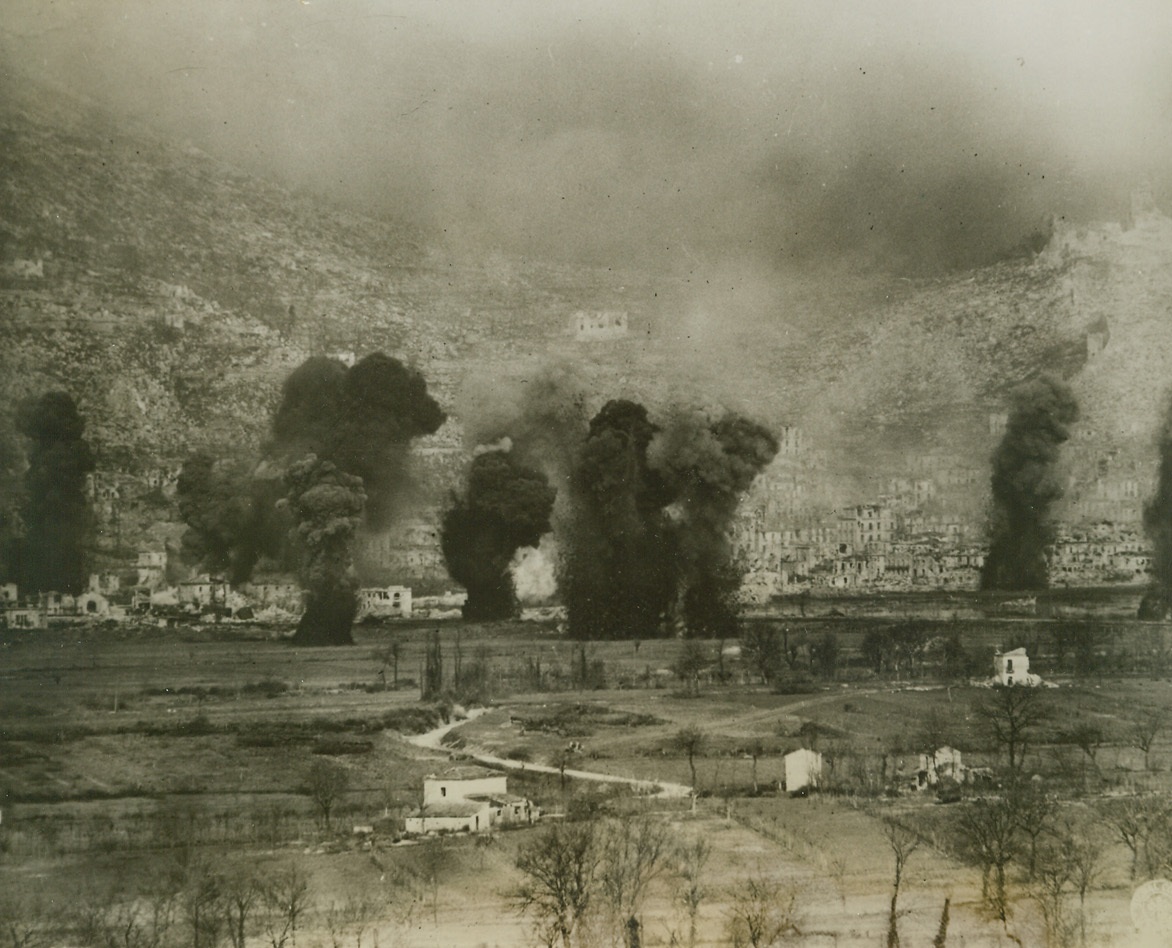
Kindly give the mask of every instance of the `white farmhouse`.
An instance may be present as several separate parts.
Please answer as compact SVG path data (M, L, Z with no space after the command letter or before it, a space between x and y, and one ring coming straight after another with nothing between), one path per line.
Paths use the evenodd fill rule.
M798 749L784 756L785 777L785 791L791 795L815 788L819 785L822 775L823 761L821 753L808 749Z
M993 684L1004 686L1022 685L1027 686L1036 686L1042 683L1040 676L1029 672L1029 658L1024 648L1019 648L1003 653L999 651L995 653L993 660L994 669Z
M507 793L507 776L484 768L464 767L451 769L441 774L428 776L423 782L423 805L404 821L406 834L421 835L434 832L483 832L499 825L532 823L540 814L538 808L528 799Z

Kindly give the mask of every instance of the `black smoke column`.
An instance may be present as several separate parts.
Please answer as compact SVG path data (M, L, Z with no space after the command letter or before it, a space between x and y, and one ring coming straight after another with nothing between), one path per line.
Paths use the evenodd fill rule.
M339 413L340 393L348 368L338 360L322 356L314 356L306 360L287 377L282 388L282 398L272 422L274 442L269 451L285 457L299 457L312 453L320 457L326 457L335 435L335 426Z
M293 639L297 645L352 645L351 629L357 611L356 582L352 572L351 546L355 532L362 521L366 500L360 478L343 473L332 463L311 455L289 467L285 477L288 494L285 502L293 518L297 537L303 549L302 584L307 593L306 607Z
M671 500L670 490L658 473L647 466L647 450L657 430L643 406L622 399L608 402L591 421L587 435L576 455L571 476L572 510L565 534L560 566L559 587L567 612L570 635L579 639L614 638L645 638L663 634L675 588L675 550L664 508Z
M674 523L680 555L680 608L689 635L701 637L722 637L736 635L736 611L735 595L742 577L732 558L729 534L739 501L759 473L771 462L780 447L774 435L761 425L733 412L712 420L700 412L678 414L652 447L652 461L672 486L678 512Z
M348 369L339 361L322 357L310 358L287 378L273 425L273 442L267 450L271 457L291 466L286 476L290 508L298 525L294 531L305 551L304 584L309 596L306 610L293 641L306 644L343 644L351 641L350 631L355 614L355 581L351 573L353 537L360 526L384 527L394 514L397 503L409 486L406 466L410 440L437 431L446 416L428 392L424 376L383 353L373 353Z
M1167 615L1172 599L1172 403L1170 403L1160 435L1158 479L1154 495L1144 507L1144 527L1152 546L1151 587L1141 602L1138 618L1161 620Z
M467 599L463 610L464 618L475 620L505 619L517 614L517 600L509 565L518 548L538 545L542 535L549 531L555 493L544 474L521 464L506 452L492 451L475 456L470 468L464 495L456 498L443 518L441 544L450 575L467 589Z
M28 592L56 591L77 594L86 587L84 544L91 522L85 495L85 476L96 468L91 450L83 436L85 425L71 396L56 390L23 404L18 409L17 428L30 442L26 478L26 501L22 513L26 534L21 557L22 582Z
M366 522L376 529L385 526L394 514L396 502L408 486L406 465L410 440L436 432L446 419L444 413L428 392L425 379L419 372L382 353L376 353L364 358L347 371L341 382L330 457L342 470L362 478L367 497Z
M1049 508L1064 494L1055 468L1060 447L1069 437L1069 426L1078 419L1078 405L1068 384L1050 375L1044 375L1016 389L1005 434L993 457L992 491L994 507L991 524L990 548L981 574L981 589L1035 590L1048 588L1046 549L1054 537Z
M255 465L245 460L216 459L203 451L185 460L177 485L177 498L180 515L188 527L182 538L182 559L217 574L226 574L232 584L246 583L259 559L264 556L280 561L288 558L287 537L291 524L276 506L282 495L279 481L257 478Z
M310 453L334 463L340 470L362 478L367 497L366 524L376 529L386 526L394 512L396 502L408 486L406 464L410 440L436 432L446 419L443 411L428 392L424 376L384 353L373 353L347 369L340 361L315 356L301 365L287 378L273 425L274 442L270 451L289 462Z

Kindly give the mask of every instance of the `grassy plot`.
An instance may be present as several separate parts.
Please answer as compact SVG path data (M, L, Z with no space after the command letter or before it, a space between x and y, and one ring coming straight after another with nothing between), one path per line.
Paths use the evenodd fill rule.
M925 839L908 861L899 899L903 944L931 944L947 896L957 945L1006 944L1010 932L1032 945L1045 943L1036 882L1027 877L1020 852L1009 866L1010 928L981 905L981 872L956 843L958 817L972 802L939 806L931 793L905 793L921 753L945 743L961 748L968 764L990 769L991 782L965 792L997 799L1006 792L1005 754L981 718L989 690L934 682L810 681L788 695L763 685L730 657L725 682L701 682L696 695L671 676L679 641L587 643L587 659L602 662L611 688L576 687L570 671L583 650L541 626L446 626L441 635L449 678L458 660L487 667L493 708L449 732L438 752L412 746L402 737L434 727L452 710L449 703L422 705L410 675L432 626L361 627L355 648L300 650L257 633L207 629L102 639L99 631L29 637L4 645L0 687L0 882L29 905L83 891L79 880L124 881L122 894L102 897L115 906L168 880L177 901L170 943L192 942L180 910L207 868L260 867L267 877L297 868L313 898L302 919L303 944L400 944L532 944L530 918L518 915L510 897L522 880L516 858L546 827L397 845L402 817L418 803L423 776L482 752L529 763L689 785L692 771L678 738L685 729L700 733L694 761L699 801L646 798L631 789L510 770L509 791L530 797L549 813L610 823L638 816L669 827L673 845L703 839L710 846L697 921L698 943L727 944L732 920L764 892L773 905L793 905L796 944L874 945L886 937L894 861L883 820L895 816ZM1022 764L1022 777L1060 801L1039 841L1059 842L1067 828L1101 827L1098 874L1083 907L1091 944L1127 944L1129 893L1159 861L1155 847L1140 853L1137 879L1130 878L1131 854L1111 828L1112 806L1132 798L1161 799L1169 790L1167 733L1158 726L1143 750L1137 726L1172 701L1172 686L1149 678L1095 676L1043 691L1048 713L1031 733ZM682 941L689 926L675 860L652 879L639 909L645 946ZM785 752L813 746L826 757L825 793L791 800L778 792ZM82 944L74 917L57 914L38 929L62 941ZM340 782L326 809L311 791L314 772L324 768ZM600 903L591 931L603 945L615 932ZM398 641L399 689L386 650ZM250 937L266 941L260 914ZM1066 909L1081 901L1065 889Z

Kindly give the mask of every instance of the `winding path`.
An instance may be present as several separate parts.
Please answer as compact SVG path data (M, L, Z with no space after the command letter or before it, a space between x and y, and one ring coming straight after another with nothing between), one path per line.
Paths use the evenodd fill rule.
M568 768L564 772L565 776L577 779L605 783L615 783L629 785L648 795L664 798L686 798L692 794L692 788L685 785L662 781L651 781L643 779ZM563 772L557 767L502 758L474 748L461 748L460 754L487 765L513 770L559 775ZM405 740L418 747L431 750L447 750L442 743L442 739L447 733L487 712L490 709L479 708L470 710L465 719L451 722L419 735L405 736Z

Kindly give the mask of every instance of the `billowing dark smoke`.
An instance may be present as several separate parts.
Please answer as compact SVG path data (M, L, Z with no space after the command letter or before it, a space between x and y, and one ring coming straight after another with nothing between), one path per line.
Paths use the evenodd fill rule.
M672 500L668 487L647 462L647 450L657 430L643 406L622 399L608 402L591 421L587 437L579 449L572 476L572 512L563 544L558 587L567 610L570 633L577 638L642 638L663 634L675 592L675 544L664 508Z
M347 370L340 362L319 357L308 360L288 377L274 422L273 452L287 462L295 462L286 477L295 531L304 551L303 581L310 597L294 641L306 644L349 644L355 611L354 580L350 572L353 536L362 523L375 528L384 527L396 511L396 504L409 485L406 465L410 440L437 431L446 416L431 396L421 374L389 356L375 352ZM296 461L308 450L316 462Z
M308 593L306 607L294 636L294 643L308 645L338 645L352 643L350 632L357 611L356 582L352 569L352 540L362 520L366 501L361 478L344 473L334 464L311 454L291 466L286 473L285 482L288 492L286 504L296 525L296 534L304 553L301 575L302 585Z
M376 529L387 525L410 486L406 463L411 439L436 432L446 417L429 393L423 376L390 356L375 352L348 369L341 361L319 356L308 359L287 377L272 425L273 436L259 460L251 463L194 456L186 462L179 486L180 511L189 528L182 539L187 558L212 570L227 572L233 583L246 581L260 558L269 557L286 570L301 558L311 604L296 637L300 643L348 643L354 614L351 581L347 576L354 533L362 524ZM308 491L307 478L328 482L335 501L355 477L362 500L357 516L340 503L336 516L327 517L341 531L323 547L318 524L326 515L316 502L324 493L311 490L308 501L278 505L286 490ZM311 456L323 466L312 476L297 466ZM279 471L287 468L300 471L292 482L281 482ZM336 622L332 636L326 632L327 620ZM345 554L336 547L344 540ZM356 516L353 527L344 526Z
M508 618L516 614L518 604L510 567L514 555L521 547L535 547L549 528L556 493L543 473L519 462L508 452L490 451L473 458L463 496L454 496L452 505L443 518L441 544L450 575L468 591L463 613L466 619L487 620Z
M587 419L585 385L576 378L576 367L571 364L559 364L535 373L523 382L511 385L494 376L489 380L467 382L461 396L460 416L475 444L486 445L508 438L514 458L527 465L542 470L557 486L562 496L567 498L571 471L578 451L587 433Z
M21 552L21 584L28 592L55 591L77 594L84 589L87 578L84 547L90 520L85 494L85 476L95 469L93 454L83 436L85 424L71 396L56 390L21 405L17 417L17 428L29 441L25 504L22 511L25 534Z
M1048 588L1046 549L1054 538L1049 509L1064 494L1056 469L1060 446L1069 438L1069 426L1078 419L1078 405L1069 386L1056 377L1044 375L1016 389L1004 436L994 455L992 479L993 509L989 550L981 576L982 589L1033 590Z
M283 389L282 400L274 420L275 451L289 460L310 451L336 464L340 470L362 478L367 497L366 523L375 529L385 526L395 513L395 505L408 486L406 466L410 440L436 432L445 419L445 414L428 392L425 379L419 372L384 354L375 352L348 369L340 362L322 357L311 358L291 374Z
M10 419L6 419L0 426L0 582L23 582L20 573L24 534L21 510L24 505L24 481L25 455Z
M182 556L185 561L226 577L233 585L247 581L261 557L267 557L286 567L290 551L286 542L291 525L287 514L277 509L276 503L284 495L280 481L258 477L255 464L242 460L219 460L201 451L184 463L177 485L178 510L188 528L182 538Z
M678 608L690 636L721 637L737 634L735 597L742 576L732 560L728 536L740 498L760 472L771 462L780 447L776 439L765 427L732 412L715 419L697 412L678 414L651 446L651 462L671 488L678 514L672 521L679 553Z
M1151 587L1140 604L1139 617L1145 619L1162 619L1167 615L1172 599L1172 402L1170 402L1161 431L1158 445L1159 457L1158 479L1154 496L1146 503L1144 510L1144 527L1152 546Z
M282 456L295 457L311 453L325 456L334 436L334 424L338 415L342 383L348 370L342 362L325 356L314 356L306 360L287 377L282 388L282 398L272 422L275 452Z

